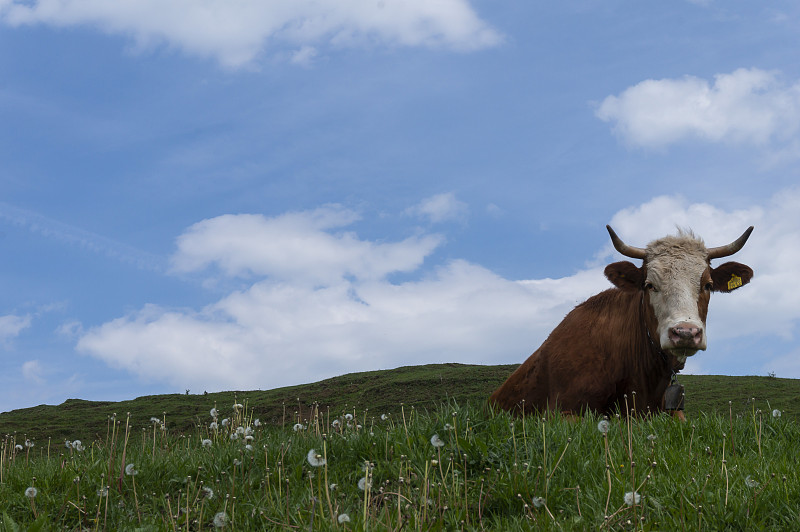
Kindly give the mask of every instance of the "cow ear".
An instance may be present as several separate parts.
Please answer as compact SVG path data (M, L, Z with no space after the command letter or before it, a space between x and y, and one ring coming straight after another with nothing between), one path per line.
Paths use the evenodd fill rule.
M618 288L628 291L636 291L642 288L644 281L642 269L637 267L633 263L626 261L611 263L605 268L604 272L609 281Z
M714 287L714 291L725 292L729 292L749 283L753 275L753 271L749 266L736 262L727 262L711 270L711 275Z

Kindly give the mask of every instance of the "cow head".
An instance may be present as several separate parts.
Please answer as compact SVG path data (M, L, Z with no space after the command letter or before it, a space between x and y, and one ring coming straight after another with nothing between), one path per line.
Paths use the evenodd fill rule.
M648 331L664 350L672 353L681 361L706 347L705 325L710 295L712 291L729 292L748 283L753 275L752 268L736 262L727 262L715 268L711 267L710 260L732 255L743 247L753 229L749 227L737 240L725 246L707 249L702 240L690 232L680 230L677 236L670 236L653 241L644 249L626 245L608 225L607 227L615 248L625 256L643 260L642 266L638 267L627 261L610 264L605 270L606 277L619 289L642 292L641 302L647 322Z

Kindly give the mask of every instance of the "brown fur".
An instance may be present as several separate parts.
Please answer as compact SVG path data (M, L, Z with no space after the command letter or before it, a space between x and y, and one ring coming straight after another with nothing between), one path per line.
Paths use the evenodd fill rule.
M518 413L549 410L577 412L588 410L604 414L612 414L618 409L624 414L634 409L636 413L657 412L663 410L663 396L673 374L683 369L684 363L668 351L662 350L655 332L658 325L644 285L647 274L647 258L641 268L627 261L611 264L606 269L606 275L615 286L588 299L570 312L541 345L490 397L489 402L504 409ZM726 284L734 273L742 278L742 285L749 282L753 274L750 268L742 264L730 262L716 268L708 267L697 282L699 316L705 322L711 289L717 291L729 291ZM674 238L655 242L674 247Z

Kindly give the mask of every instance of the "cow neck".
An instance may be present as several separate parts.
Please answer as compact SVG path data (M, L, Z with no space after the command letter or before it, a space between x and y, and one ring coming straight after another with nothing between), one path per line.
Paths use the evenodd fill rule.
M642 292L640 300L641 302L641 311L640 313L642 325L645 331L651 352L662 362L664 367L674 376L675 372L669 361L669 357L665 351L654 341L647 323L644 299L644 292Z

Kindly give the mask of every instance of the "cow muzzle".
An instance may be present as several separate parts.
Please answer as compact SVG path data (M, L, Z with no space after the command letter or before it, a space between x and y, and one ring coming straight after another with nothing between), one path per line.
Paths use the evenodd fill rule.
M664 347L671 350L678 350L693 351L692 354L698 350L705 349L704 335L703 328L687 322L682 322L668 329L668 335L669 345Z

